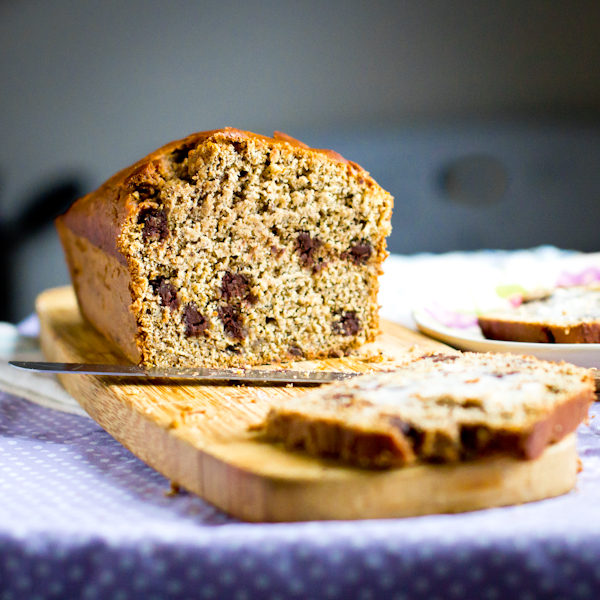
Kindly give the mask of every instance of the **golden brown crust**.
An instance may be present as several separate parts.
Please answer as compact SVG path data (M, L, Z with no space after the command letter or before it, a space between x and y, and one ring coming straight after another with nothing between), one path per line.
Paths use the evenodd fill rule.
M543 322L517 322L490 315L479 317L478 322L484 336L489 339L533 343L563 343L567 344L584 343L600 343L600 322L580 323L569 327L555 325Z
M347 160L334 151L310 148L305 144L281 132L276 132L272 138L228 127L221 129L211 130L192 134L180 140L170 142L114 175L96 190L80 199L63 215L57 219L79 236L87 238L95 245L125 264L124 256L119 252L118 239L124 224L133 214L136 208L132 196L136 183L145 182L151 183L157 172L166 169L166 158L174 152L188 147L192 147L211 138L215 140L233 140L249 138L262 140L271 144L288 145L304 149L311 153L322 154L336 161L347 164L349 168L358 171L364 171L359 165ZM365 172L365 181L376 185L370 176Z
M537 422L527 434L522 437L521 445L524 459L534 459L541 455L547 446L557 442L576 429L581 422L587 417L590 405L595 401L595 383L587 389L575 395L567 401L555 407L553 412L544 420ZM589 382L593 381L591 374Z
M313 456L336 459L355 466L366 468L381 468L400 467L414 462L416 458L409 440L397 429L390 427L371 428L345 422L342 416L328 418L324 417L308 418L304 414L282 413L273 410L268 414L266 434L269 438L283 440L287 450L301 449Z
M563 343L568 344L591 343L600 343L600 288L597 282L586 285L559 287L553 290L543 290L524 296L521 304L512 308L493 311L480 315L479 324L484 336L490 339L535 343Z
M92 244L88 239L75 234L60 221L57 221L57 228L66 256L72 282L77 294L79 306L83 316L107 337L112 340L134 364L140 361L140 353L136 344L137 324L133 314L129 308L131 301L129 271L112 255L104 252Z

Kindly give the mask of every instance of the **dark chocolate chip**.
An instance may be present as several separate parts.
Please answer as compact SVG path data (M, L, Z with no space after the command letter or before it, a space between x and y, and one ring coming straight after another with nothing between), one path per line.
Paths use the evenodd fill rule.
M277 258L278 258L285 252L285 248L279 248L275 245L271 245L270 250L272 255L273 255Z
M317 275L318 274L324 269L328 266L329 262L321 258L320 257L314 265L313 264L312 270L313 274Z
M163 241L168 235L168 225L166 212L164 210L156 208L150 208L140 212L138 219L138 223L143 224L144 228L142 233L144 241L153 240Z
M164 277L160 277L150 282L150 283L155 293L160 296L162 305L169 308L173 311L179 308L180 303L175 286Z
M331 400L335 401L335 405L341 407L373 406L368 402L357 398L354 394L347 392L338 392L330 396Z
M462 449L462 458L467 460L474 459L483 448L485 445L484 437L486 436L481 434L486 430L480 426L462 425L460 431L460 438Z
M391 416L387 418L391 426L400 431L402 435L409 439L411 445L417 454L422 445L425 437L423 432L417 429L411 424L396 416Z
M360 321L357 316L355 311L347 311L343 313L342 312L340 320L334 323L334 333L349 336L356 335L360 330Z
M250 294L249 281L245 275L228 272L223 276L221 284L221 290L223 298L226 300L233 298L245 298Z
M353 403L355 401L355 397L352 393L348 392L337 392L331 395L331 399L336 400L341 400Z
M302 232L298 235L296 249L300 255L300 259L304 267L309 267L313 265L315 261L314 253L324 244L317 238L311 238L308 232Z
M542 332L546 338L541 340L542 342L549 343L556 343L555 337L550 327L546 326L542 327Z
M545 300L553 296L553 291L544 290L540 290L540 291L528 293L522 297L522 304L526 304L533 303L538 301Z
M242 325L242 320L241 316L236 308L229 305L218 307L218 318L222 321L226 334L234 339L241 340L245 338L246 333Z
M193 302L186 305L183 311L183 322L185 326L185 334L189 337L198 337L208 329L209 323L207 319L203 315L199 313L197 305Z
M490 373L494 376L498 378L502 378L508 375L516 374L520 372L518 371L509 371L505 372L498 371Z
M295 357L302 357L304 353L303 353L302 349L296 346L290 346L288 349L288 354Z
M362 264L366 264L370 258L372 254L372 249L371 245L365 242L361 242L352 246L349 251L345 253L348 258L356 265Z
M458 359L460 355L449 355L441 353L438 353L424 358L428 358L433 362L452 362Z

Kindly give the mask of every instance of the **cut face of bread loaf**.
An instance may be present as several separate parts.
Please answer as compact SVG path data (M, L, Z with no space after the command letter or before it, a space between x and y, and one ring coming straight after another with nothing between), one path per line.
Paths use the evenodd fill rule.
M313 150L282 133L268 138L230 128L193 135L164 147L114 176L95 192L79 200L57 223L82 313L99 330L116 343L129 359L146 366L232 366L337 356L376 338L378 331L377 287L390 227L392 199L362 168L331 151Z
M369 375L331 385L311 393L283 401L270 410L264 426L267 437L283 441L288 449L299 449L315 456L334 458L360 467L381 468L407 465L418 461L451 463L496 454L532 459L540 455L547 446L573 431L586 416L590 404L595 397L595 386L589 371L566 363L554 364L523 356L466 353L462 355L434 354L419 358L394 372Z
M492 312L481 315L478 320L480 328L486 338L500 340L539 343L600 343L600 283L588 286L577 286L566 288L558 288L544 297L530 300L525 299L522 304L513 309Z

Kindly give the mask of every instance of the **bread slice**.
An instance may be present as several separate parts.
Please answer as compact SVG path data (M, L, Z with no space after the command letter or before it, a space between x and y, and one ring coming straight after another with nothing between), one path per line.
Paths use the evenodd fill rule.
M387 255L385 238L390 232L392 197L374 182L366 171L332 151L312 149L280 132L270 138L228 128L195 134L165 146L112 177L96 191L78 201L56 222L82 313L99 331L114 342L131 361L147 366L233 366L338 356L373 340L379 332L377 294L382 262Z
M590 403L595 399L595 385L589 371L566 363L556 364L525 356L469 353L454 355L436 353L421 357L392 372L369 375L331 385L306 395L284 400L271 409L263 427L268 438L283 441L288 449L299 449L315 456L334 458L360 467L375 468L397 467L419 462L454 463L490 455L502 455L531 460L541 455L545 448L574 430L586 416Z
M483 314L477 320L485 338L498 340L540 343L600 343L600 283L587 286L576 286L556 289L540 298L525 298L522 304L515 308Z

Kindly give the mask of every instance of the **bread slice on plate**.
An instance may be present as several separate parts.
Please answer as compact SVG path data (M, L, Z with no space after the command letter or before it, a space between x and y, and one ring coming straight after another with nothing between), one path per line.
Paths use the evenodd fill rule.
M478 321L483 334L487 339L536 343L563 343L567 344L584 343L600 343L600 284L558 288L541 297L524 298L523 303L512 309L490 312L479 316Z
M595 397L595 384L588 370L565 363L558 364L541 361L532 357L503 354L465 353L461 355L433 354L421 357L392 372L375 374L337 383L299 397L283 400L270 410L264 426L267 437L284 442L286 448L325 458L330 458L360 467L381 469L423 463L456 463L494 456L506 456L525 460L538 458L550 444L554 444L573 431L586 418L589 406Z
M392 198L358 165L329 150L313 149L279 132L271 138L229 128L194 134L161 148L113 176L96 191L79 200L56 222L82 314L132 361L147 366L234 366L338 356L375 339L379 331L377 295L382 262L387 255L385 239L391 229Z

